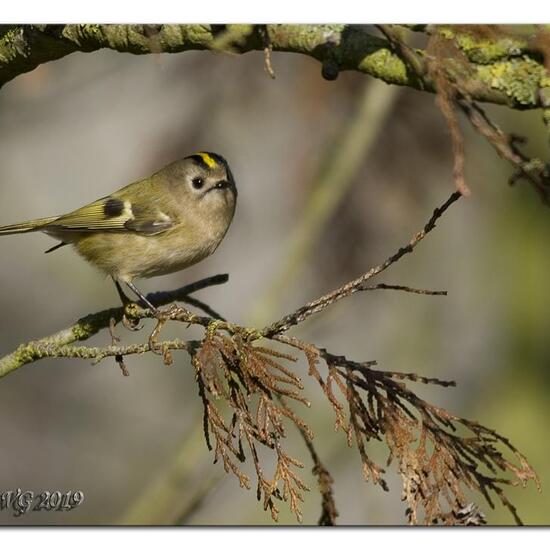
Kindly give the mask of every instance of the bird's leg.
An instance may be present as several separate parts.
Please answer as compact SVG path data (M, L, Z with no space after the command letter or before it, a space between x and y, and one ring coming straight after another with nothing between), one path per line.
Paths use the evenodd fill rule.
M161 315L159 311L141 292L131 281L126 281L126 285L143 301L157 318Z
M131 301L126 295L123 291L122 288L117 280L113 278L113 282L114 282L116 288L122 303L125 308Z
M151 350L155 353L163 356L166 364L171 364L171 358L168 350L164 350L161 348L157 347L157 337L167 320L167 319L140 291L132 282L126 281L127 286L148 306L157 320L157 325L149 337L149 345Z
M114 283L120 298L123 305L124 311L122 319L122 323L128 330L137 331L141 330L144 326L139 324L139 320L132 317L132 307L136 308L136 304L128 298L122 289L119 282L114 278L113 279Z
M168 318L161 313L158 309L154 307L132 282L125 282L128 286L152 311L157 320L157 324L149 337L149 347L153 353L163 356L165 364L172 364L172 359L169 350L165 349L158 345L157 339L160 332ZM121 288L119 292L123 294ZM120 288L118 284L116 288Z
M152 312L158 323L149 337L149 344L150 350L154 353L162 356L165 364L169 366L173 362L170 350L163 346L158 344L157 338L164 325L170 318L170 314L164 313L157 309L141 292L132 282L124 281L129 288L145 303ZM126 296L117 280L113 279L118 292L124 306L125 314L123 317L123 324L131 330L138 330L143 327L137 327L131 322L131 311L128 319L126 313L131 305L135 304Z

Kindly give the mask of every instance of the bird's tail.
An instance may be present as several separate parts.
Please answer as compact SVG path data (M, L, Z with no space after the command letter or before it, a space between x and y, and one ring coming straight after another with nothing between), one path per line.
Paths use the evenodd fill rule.
M0 226L0 236L21 233L36 231L39 231L46 225L57 219L57 217L51 217L47 218L44 218L32 220L16 224L8 225L4 226Z

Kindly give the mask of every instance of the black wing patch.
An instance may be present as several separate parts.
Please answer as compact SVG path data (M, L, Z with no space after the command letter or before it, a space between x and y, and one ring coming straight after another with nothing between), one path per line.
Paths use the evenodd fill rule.
M106 217L110 218L117 217L122 215L124 211L124 202L119 199L114 198L110 198L105 202L104 207L104 213Z

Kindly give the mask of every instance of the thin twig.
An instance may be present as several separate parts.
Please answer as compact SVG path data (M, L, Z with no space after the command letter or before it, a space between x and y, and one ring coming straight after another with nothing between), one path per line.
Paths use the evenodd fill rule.
M276 78L274 70L272 64L271 60L272 44L269 35L268 25L260 25L260 31L262 38L263 42L264 54L264 67L267 73L272 79Z
M310 433L300 424L295 424L309 452L313 462L312 473L317 476L318 485L322 500L322 505L321 515L318 521L318 525L336 525L336 519L339 514L336 507L333 492L333 485L334 481L328 470L321 461L313 443ZM278 396L278 400L287 407L286 401L283 396Z
M518 147L519 140L517 136L508 135L497 126L475 102L464 99L459 101L458 105L473 126L491 145L501 157L509 162L516 168L517 172L513 178L512 183L520 177L526 178L546 205L550 205L550 172L548 166L539 159L530 159Z
M189 295L198 291L212 286L216 286L227 283L229 279L229 274L219 274L213 276L207 277L174 290L170 291L161 291L153 293L149 293L146 297L152 304L160 306L182 300Z
M391 285L380 283L380 284L369 286L365 286L358 289L360 291L367 291L383 289L390 290L397 290L412 293L424 295L445 296L449 295L447 291L434 290L424 289L420 289L407 286L399 285Z
M460 192L454 192L441 207L437 208L433 213L430 219L421 231L414 236L407 245L401 248L394 254L381 264L371 269L356 279L321 297L301 307L292 313L284 317L278 321L262 329L261 334L266 337L271 337L276 334L287 331L291 327L302 322L310 316L323 310L330 305L362 289L367 281L380 273L396 262L407 253L411 253L418 244L435 226L437 221L453 203L457 201L462 195Z
M111 318L109 324L109 331L111 336L111 340L112 346L116 346L120 343L120 339L115 332L115 328L116 322L114 318ZM125 364L123 355L115 355L115 361L119 366L124 377L129 377L129 372Z
M207 315L217 320L226 321L226 319L213 309L209 305L198 299L190 296L187 296L181 299L182 302L195 307L203 311Z
M329 526L336 525L336 519L339 514L337 510L333 492L333 485L334 481L328 470L321 461L315 448L311 440L306 435L302 429L299 429L306 446L311 456L314 466L312 470L317 477L318 485L322 500L322 507L321 514L318 521L318 525Z

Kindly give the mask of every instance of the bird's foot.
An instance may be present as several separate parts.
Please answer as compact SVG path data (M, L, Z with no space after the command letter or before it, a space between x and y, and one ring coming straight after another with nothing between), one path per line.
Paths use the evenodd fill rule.
M139 310L139 306L134 302L128 301L124 306L124 314L123 312L122 322L125 328L132 331L138 331L143 328L143 324L140 323L140 318L136 316Z

